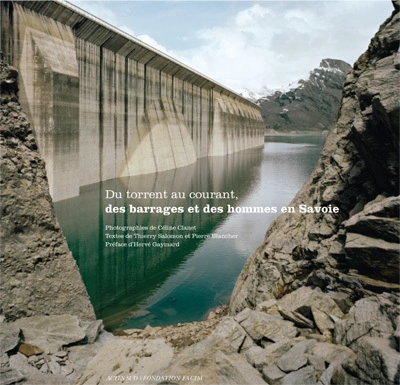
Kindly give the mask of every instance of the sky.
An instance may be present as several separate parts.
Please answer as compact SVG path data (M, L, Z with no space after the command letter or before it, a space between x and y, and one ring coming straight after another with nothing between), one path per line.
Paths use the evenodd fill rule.
M344 60L352 65L367 48L370 41L383 22L391 14L393 7L390 0L360 1L270 1L231 1L227 0L213 1L181 1L177 0L163 1L90 1L68 0L75 5L180 61L240 94L245 88L260 94L264 88L273 89L285 88L290 84L306 78L311 70L319 66L321 59L328 58Z

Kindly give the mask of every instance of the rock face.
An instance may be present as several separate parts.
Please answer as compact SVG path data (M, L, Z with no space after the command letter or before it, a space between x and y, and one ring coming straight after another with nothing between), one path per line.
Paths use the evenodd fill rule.
M53 314L72 314L88 320L95 319L94 312L76 264L71 254L54 213L43 160L39 157L36 142L31 129L17 101L17 71L5 64L1 57L0 70L1 84L0 129L1 139L0 188L1 222L0 226L1 264L1 279L0 288L1 312L7 321L27 316Z
M348 293L353 301L371 292L399 291L399 197L399 167L399 67L398 63L399 13L397 5L390 18L386 20L372 40L368 49L358 60L346 78L341 105L336 123L330 132L316 168L289 206L294 207L296 212L281 215L267 231L264 242L247 261L233 292L230 304L231 313L235 314L247 307L254 308L261 302L281 297L303 285L319 286L323 291ZM337 207L340 211L328 213L301 213L300 204L309 207Z
M344 80L351 67L348 63L340 60L330 59L323 59L319 67L311 71L307 80L299 80L297 85L293 87L290 91L285 92L277 91L271 95L258 100L257 103L261 106L263 119L267 129L272 129L281 132L296 130L303 131L314 131L327 130L334 122L340 102L342 94Z

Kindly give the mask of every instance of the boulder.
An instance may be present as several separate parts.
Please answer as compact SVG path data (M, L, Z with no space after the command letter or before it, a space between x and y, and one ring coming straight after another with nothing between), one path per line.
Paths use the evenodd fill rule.
M292 346L290 340L281 340L281 341L271 344L263 348L256 346L251 347L246 353L246 358L249 363L253 366L259 370L266 366L276 364L282 355L288 351Z
M236 352L245 352L254 345L253 341L243 328L231 317L224 317L222 321L218 325L212 334L213 335L225 338Z
M299 313L295 311L291 311L281 307L279 307L278 310L280 315L286 320L293 322L297 327L314 329L314 323L309 319L305 317Z
M282 371L287 372L295 371L307 365L308 361L308 354L312 348L317 342L316 340L305 340L294 345L290 350L283 354L277 363L277 365Z
M29 357L37 355L44 353L44 351L40 348L36 346L31 344L24 343L20 345L18 351L27 357Z
M384 294L386 293L362 299L356 302L349 312L348 319L336 323L334 331L334 342L342 345L350 346L361 337L365 336L376 337L382 337L386 338L391 336L395 333L394 325L395 319L397 315L400 302L400 294Z
M360 212L358 217L367 216L374 216L382 218L394 218L399 217L400 203L400 196L395 196L387 197L384 195L380 194L373 200L365 204L364 209ZM347 221L346 224L349 225L349 221ZM398 21L398 14L397 16L397 23Z
M266 364L265 356L265 352L263 348L259 346L255 345L246 351L245 356L247 360L251 365L257 369L263 368Z
M25 342L36 346L42 349L53 353L63 349L61 348L81 341L86 337L85 333L79 325L79 321L76 316L68 315L57 315L53 316L37 316L19 319L14 324L21 329Z
M324 373L326 368L324 359L322 357L311 354L309 354L308 357L308 364L314 367L317 377L318 378Z
M237 355L233 355L229 356L218 350L216 353L215 359L217 366L216 374L217 378L216 384L224 384L241 385L245 384L258 385L265 385L265 381L263 381L261 375L248 364L241 356Z
M278 303L280 307L299 313L309 319L313 319L312 312L312 308L323 312L327 315L333 315L340 318L343 318L343 313L335 302L328 294L324 293L318 288L313 289L312 287L304 286L288 294L279 300Z
M7 367L9 363L9 360L8 355L9 354L5 353L0 356L0 368Z
M286 373L282 371L275 365L271 365L266 367L265 367L262 372L263 377L267 382L268 384L273 385L279 385L280 381L286 374Z
M381 385L390 385L399 383L400 379L400 354L395 348L394 341L388 338L368 337L362 337L357 341L355 349L357 353L356 365L352 366L352 372L356 371L357 375L362 379L374 379L375 383L379 383Z
M356 358L356 354L349 348L344 346L327 343L316 343L312 348L311 353L316 356L321 357L327 364L336 363L340 364L346 361L354 361Z
M286 375L281 379L280 384L281 385L317 385L315 369L311 366L306 366L306 367L290 373Z
M16 370L20 372L24 375L28 377L32 375L38 374L39 372L37 368L29 364L28 361L27 357L20 353L16 353L18 354L14 354L9 357L9 364L10 368Z
M311 306L311 310L314 321L318 329L321 333L323 333L329 330L333 330L335 325L335 324L328 314L320 310L314 306Z
M82 321L81 326L85 333L87 341L87 343L92 344L95 342L99 334L104 328L103 321L101 320L94 320L96 321L88 322L83 322Z
M297 334L297 330L294 326L292 322L286 321L280 317L267 314L246 308L234 318L246 331L250 335L253 340L258 341L264 338L276 342L290 338L294 338Z
M9 369L11 370L4 371L0 371L0 385L11 385L17 383L21 381L25 378L19 371L14 369Z
M330 385L331 383L332 378L335 373L335 372L339 367L341 365L336 362L332 362L328 367L322 374L319 379L318 384L321 385Z
M13 350L17 347L20 341L20 328L13 324L1 323L0 334L0 354L3 354Z
M269 364L275 364L282 355L286 353L290 349L292 345L290 341L286 339L284 339L273 344L269 345L264 348L264 353L266 358L266 362Z

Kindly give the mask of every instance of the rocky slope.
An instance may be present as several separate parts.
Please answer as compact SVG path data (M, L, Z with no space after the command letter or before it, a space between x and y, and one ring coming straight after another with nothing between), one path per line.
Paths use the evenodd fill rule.
M276 91L271 95L262 98L256 101L262 107L262 114L266 128L280 132L295 131L315 131L328 130L333 123L335 119L342 95L343 84L346 76L351 67L348 63L340 60L330 59L323 59L319 67L311 71L307 80L299 80L296 86L286 92Z
M5 64L1 56L0 69L1 93L0 116L1 153L0 166L0 194L1 216L0 228L1 266L0 298L1 304L1 313L8 321L25 316L70 313L84 319L94 319L95 315L75 261L69 250L54 212L48 186L44 162L39 156L35 139L29 124L17 101L17 71Z

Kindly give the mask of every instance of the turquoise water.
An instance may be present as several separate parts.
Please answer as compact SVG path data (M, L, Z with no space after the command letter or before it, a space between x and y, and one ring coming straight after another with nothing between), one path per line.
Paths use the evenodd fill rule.
M228 156L200 160L194 165L176 170L136 177L116 179L80 188L80 196L56 203L56 211L71 250L77 262L98 318L102 318L107 329L144 328L147 324L158 326L204 319L210 310L228 302L236 280L246 260L261 243L268 226L279 214L280 208L288 204L315 167L325 136L267 136L264 148L245 151ZM126 190L133 192L159 192L162 197L126 198ZM243 213L244 208L261 207L276 207L277 213ZM130 204L135 212L145 207L160 207L160 213L131 213ZM201 192L225 192L225 200L205 196ZM121 193L121 198L106 199L112 192ZM106 212L106 208L115 210L124 207L127 212ZM173 192L179 193L181 198L171 198ZM165 207L177 207L175 214ZM228 206L239 213L228 213ZM158 247L162 242L173 246ZM190 198L190 192L198 193ZM217 235L228 238L213 238Z

